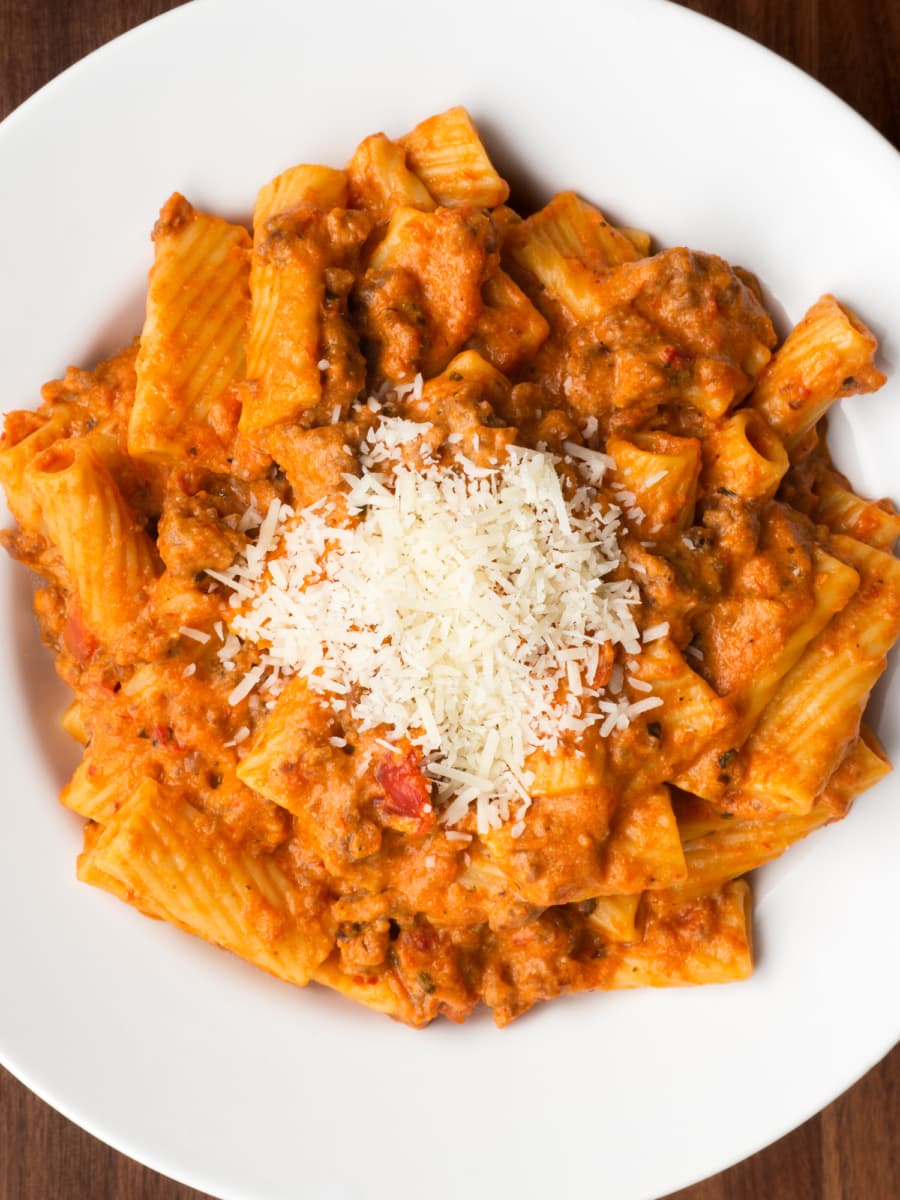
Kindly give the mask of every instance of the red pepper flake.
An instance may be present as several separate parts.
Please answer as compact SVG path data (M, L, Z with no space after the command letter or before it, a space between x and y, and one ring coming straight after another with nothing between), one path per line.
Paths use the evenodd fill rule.
M172 727L158 724L153 727L153 744L158 745L178 753L184 753L187 748L176 740Z
M69 608L63 630L63 638L65 646L68 652L77 663L83 664L92 656L99 644L84 622L80 607L76 604L72 604Z

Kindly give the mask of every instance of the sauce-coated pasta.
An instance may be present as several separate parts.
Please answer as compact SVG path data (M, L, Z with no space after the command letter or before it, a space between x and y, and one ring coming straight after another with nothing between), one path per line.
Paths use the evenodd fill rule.
M873 335L831 295L819 299L779 347L755 277L711 254L676 247L651 254L647 233L613 226L590 202L564 191L526 220L516 213L465 109L433 116L396 141L378 133L362 141L345 168L296 165L260 189L251 232L172 196L159 214L143 332L115 358L46 385L40 409L6 416L0 473L18 529L2 534L6 549L45 578L35 603L43 634L76 698L63 723L85 751L60 799L87 820L78 876L297 985L314 980L415 1026L489 1005L502 1026L542 999L582 990L740 980L752 972L748 872L834 819L890 768L862 713L900 629L900 567L891 552L900 521L890 502L862 500L828 460L820 418L835 398L880 387Z

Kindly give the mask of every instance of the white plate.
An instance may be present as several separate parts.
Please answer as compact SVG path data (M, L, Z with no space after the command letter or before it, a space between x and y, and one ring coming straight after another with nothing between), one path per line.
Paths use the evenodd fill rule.
M56 1108L122 1151L174 1177L230 1200L415 1197L592 1195L620 1200L645 1200L716 1172L785 1133L845 1089L888 1050L900 1034L900 969L894 949L900 798L892 780L864 798L844 824L822 832L764 871L757 887L760 966L752 982L722 988L580 997L546 1005L502 1033L487 1019L413 1032L316 989L294 990L73 880L80 822L54 804L72 757L52 723L62 703L28 611L29 583L2 560L0 864L0 1058ZM160 204L174 188L224 214L247 214L257 185L295 160L343 162L361 136L381 128L399 135L421 117L462 101L476 117L500 167L536 198L573 185L621 221L650 229L660 242L714 250L759 272L781 317L796 319L823 290L833 290L862 313L883 339L883 364L894 376L880 396L846 402L834 423L842 462L873 494L894 491L900 396L897 332L900 328L900 166L894 151L856 115L797 71L727 30L659 0L595 0L588 17L578 1L490 3L296 5L287 0L199 0L109 45L38 93L0 128L3 393L6 407L32 405L41 381L113 349L139 328L150 229ZM896 681L880 690L880 733L895 756L900 752L900 698Z

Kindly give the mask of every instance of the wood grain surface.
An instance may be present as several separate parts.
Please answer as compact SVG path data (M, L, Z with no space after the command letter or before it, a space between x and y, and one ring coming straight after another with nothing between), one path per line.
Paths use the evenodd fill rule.
M900 1199L900 1047L841 1098L785 1138L721 1175L674 1194L669 1200L874 1200ZM842 97L896 145L900 145L900 2L896 0L686 0L684 6L722 21L788 58ZM200 1193L167 1179L104 1146L51 1109L0 1068L0 1200L202 1200ZM96 47L177 4L163 0L0 0L0 119L51 78Z

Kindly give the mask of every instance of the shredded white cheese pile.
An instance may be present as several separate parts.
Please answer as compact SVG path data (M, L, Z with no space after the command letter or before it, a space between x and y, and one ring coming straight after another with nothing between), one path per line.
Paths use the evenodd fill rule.
M427 463L419 470L402 464L401 449L431 427L386 416L368 435L360 477L347 475L349 522L340 523L324 502L298 512L274 501L245 553L227 573L210 573L234 589L231 635L264 647L262 659L231 694L234 703L258 685L276 692L287 677L300 674L339 711L347 706L361 729L387 728L389 737L406 736L423 750L429 775L437 781L443 822L452 826L474 805L481 833L515 816L518 834L533 777L524 764L536 747L553 751L564 734L578 734L597 723L603 737L662 701L651 695L630 703L622 693L623 673L618 667L606 690L595 686L602 643L612 642L633 656L640 652L640 636L633 616L640 596L633 580L612 578L621 562L618 505L599 503L597 489L611 460L596 452L567 443L566 450L584 482L569 500L564 495L553 454L512 446L501 466L480 468L460 453L451 467Z

